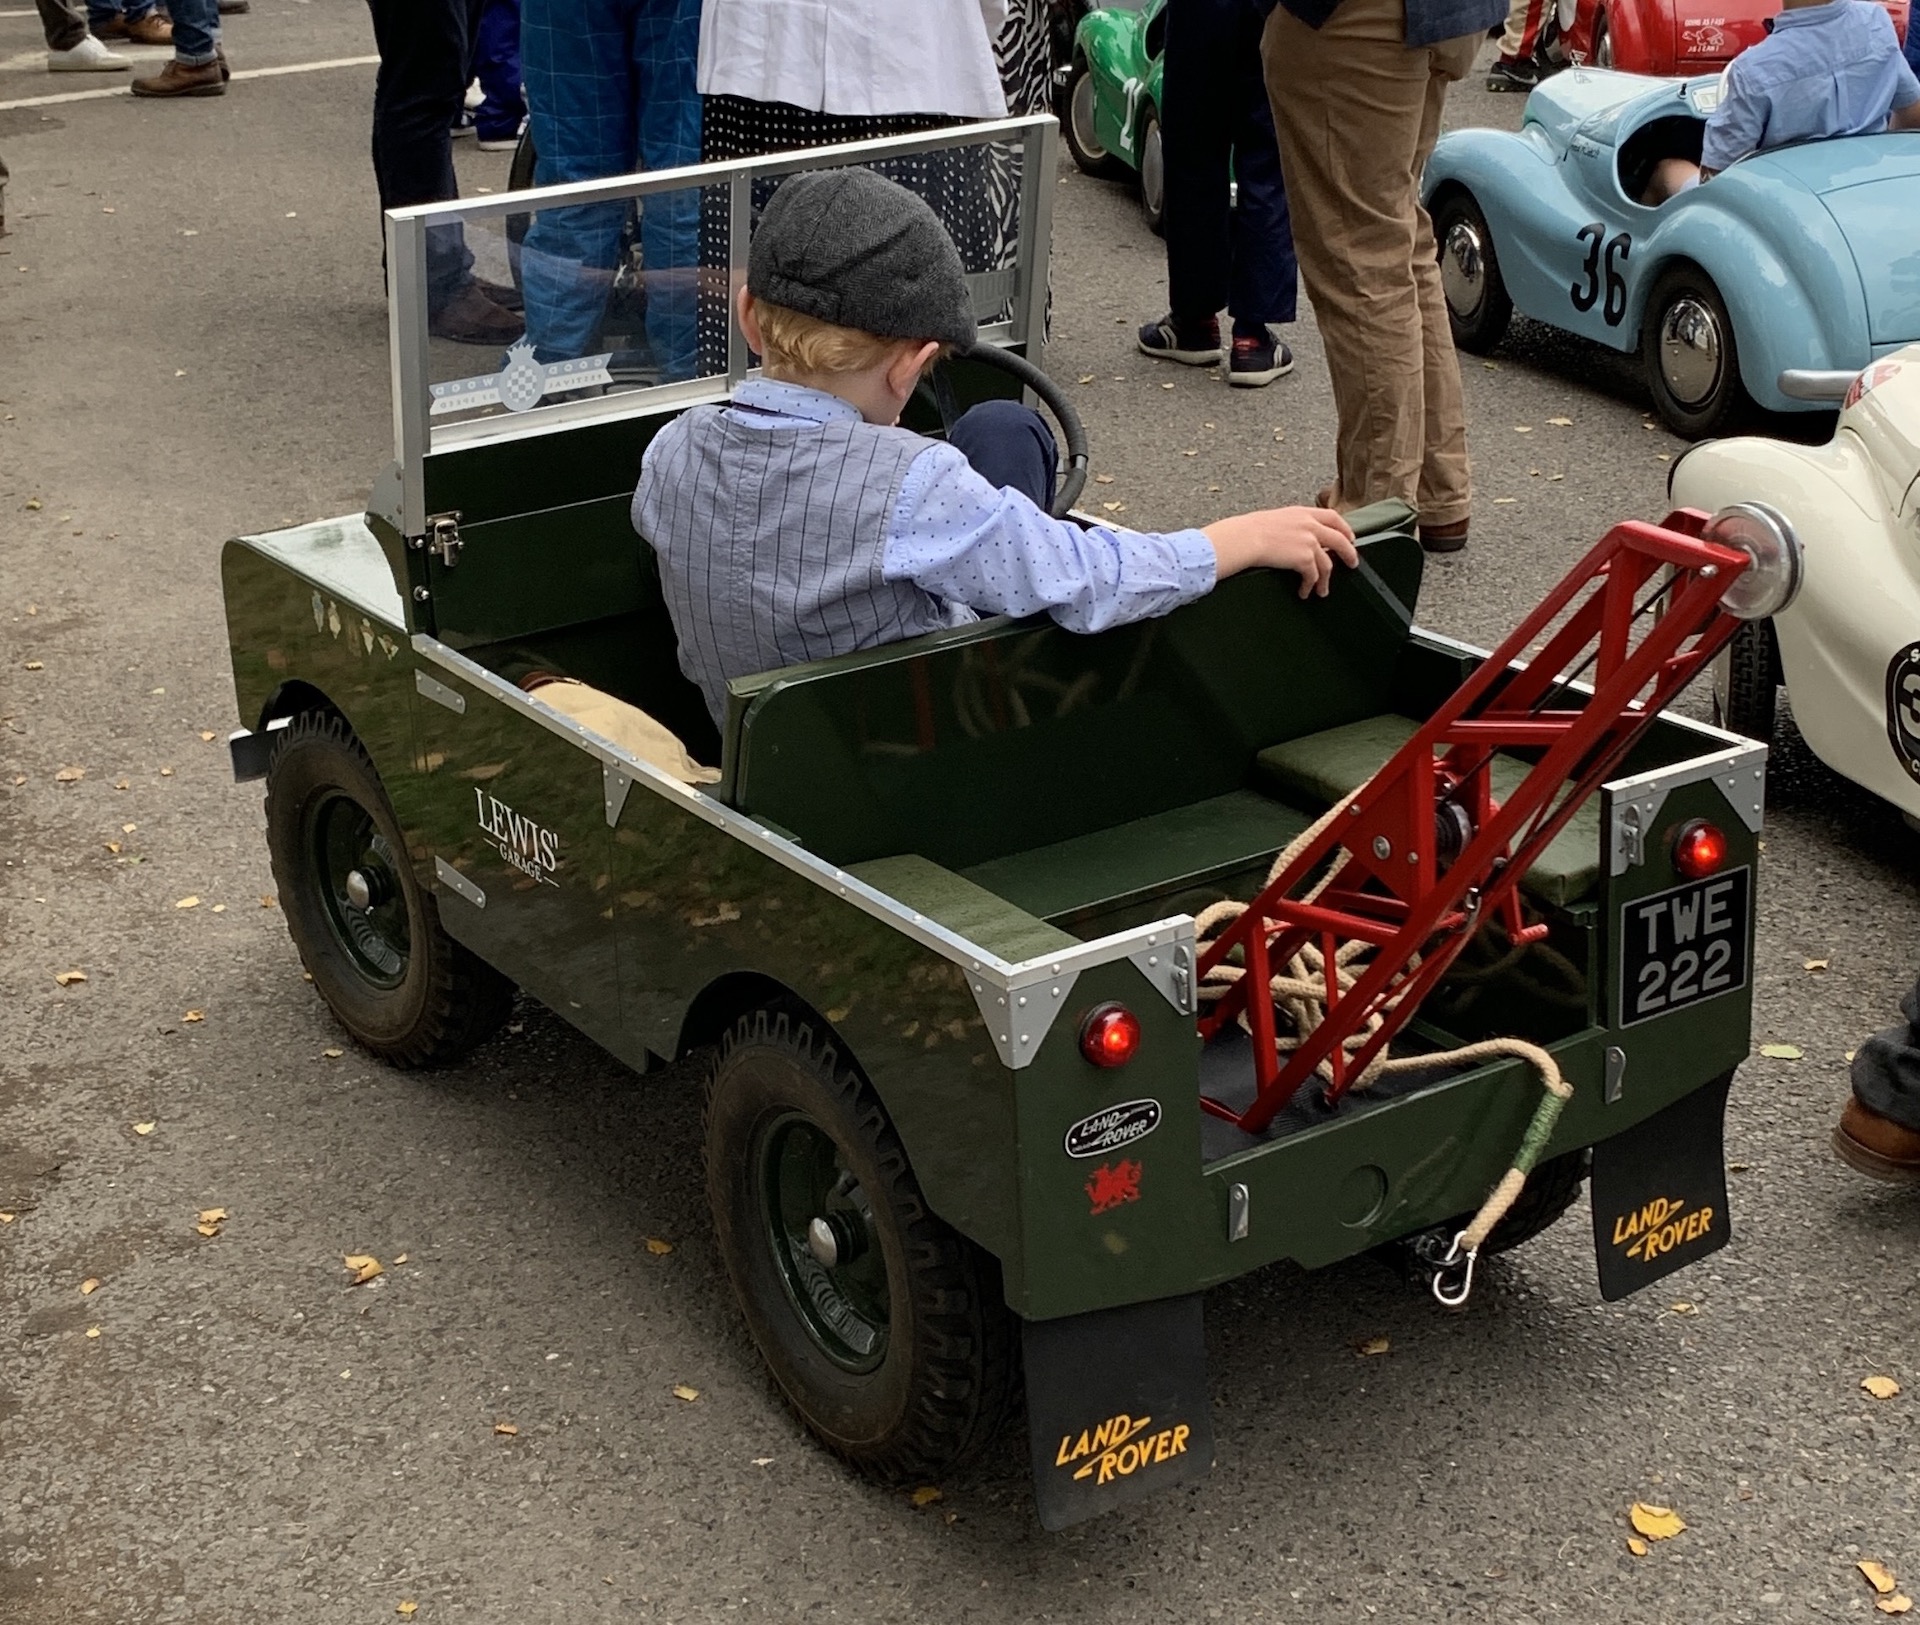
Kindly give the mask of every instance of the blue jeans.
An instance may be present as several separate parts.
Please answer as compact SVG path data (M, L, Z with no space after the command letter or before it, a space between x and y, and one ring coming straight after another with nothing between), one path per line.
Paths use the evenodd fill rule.
M1036 411L1010 399L996 399L980 403L958 416L948 434L948 443L963 453L976 471L994 485L1019 491L1044 510L1050 510L1056 488L1058 453L1054 433Z
M203 66L218 58L219 31L218 0L171 0L174 59L184 65Z
M474 44L474 67L485 97L475 114L475 133L482 140L511 140L517 135L527 110L522 88L519 0L485 0L478 22Z
M700 0L523 0L521 40L531 135L537 152L536 185L578 181L695 163L700 157L700 103L694 86ZM629 204L620 202L541 211L520 251L527 331L542 362L587 354L602 323ZM689 190L647 198L641 210L641 246L647 293L646 333L668 380L694 373L699 193Z

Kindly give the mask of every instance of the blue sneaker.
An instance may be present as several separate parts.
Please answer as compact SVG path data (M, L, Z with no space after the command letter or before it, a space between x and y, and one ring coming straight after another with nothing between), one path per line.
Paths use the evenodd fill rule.
M1234 387L1264 387L1292 370L1294 362L1289 347L1275 337L1272 328L1262 323L1255 329L1235 329L1227 369L1227 382Z
M1213 366L1222 360L1220 330L1217 317L1209 316L1204 323L1178 324L1170 313L1157 321L1141 326L1137 333L1137 347L1141 353L1157 359L1164 359L1195 366Z

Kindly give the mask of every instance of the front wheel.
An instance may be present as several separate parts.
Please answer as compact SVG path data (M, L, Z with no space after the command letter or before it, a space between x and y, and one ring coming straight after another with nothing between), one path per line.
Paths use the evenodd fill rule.
M318 992L356 1042L390 1064L406 1068L450 1065L492 1034L509 1013L513 984L444 933L434 899L415 878L401 831L372 763L344 721L333 713L307 713L295 718L282 735L267 774L266 821L271 865L290 935Z
M1496 348L1505 335L1513 314L1513 305L1504 284L1489 227L1474 197L1463 191L1452 191L1437 204L1433 219L1443 292L1456 347L1481 355Z
M1166 197L1166 183L1161 128L1156 112L1150 108L1143 113L1137 147L1139 162L1139 192L1142 212L1148 226L1154 233L1164 235L1164 221Z
M1724 694L1716 682L1715 702L1721 724L1731 731L1759 741L1769 741L1773 736L1781 677L1776 635L1770 621L1743 621L1727 646Z
M1693 265L1681 264L1664 271L1655 283L1644 313L1641 333L1642 361L1658 414L1674 433L1686 439L1702 439L1725 433L1748 409L1749 401L1740 379L1736 341L1732 321L1713 281Z
M787 1398L816 1437L862 1470L887 1482L933 1480L984 1446L1004 1423L1016 1387L1015 1320L1004 1304L996 1263L928 1211L905 1153L876 1094L807 1011L783 1005L744 1016L722 1042L708 1082L706 1113L707 1189L719 1247L753 1339Z
M1612 70L1615 65L1614 50L1607 18L1603 11L1596 16L1592 33L1594 65L1598 68Z
M1063 139L1073 160L1085 174L1108 179L1123 171L1123 167L1099 138L1096 127L1096 90L1090 66L1085 58L1076 56L1060 99L1063 107L1061 118Z

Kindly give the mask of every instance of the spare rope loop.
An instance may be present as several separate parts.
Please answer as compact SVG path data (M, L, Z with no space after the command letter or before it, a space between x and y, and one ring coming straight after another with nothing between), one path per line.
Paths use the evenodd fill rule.
M1474 1262L1487 1237L1511 1209L1549 1141L1562 1109L1573 1093L1550 1053L1539 1045L1514 1037L1497 1037L1427 1054L1392 1057L1383 1048L1347 1086L1359 1090L1391 1075L1510 1057L1528 1062L1539 1074L1543 1092L1509 1168L1456 1239L1446 1262L1458 1267L1434 1276L1434 1294L1443 1303L1457 1308L1471 1291ZM1350 939L1334 947L1330 957L1326 948L1307 941L1282 965L1273 967L1268 991L1277 1016L1274 1046L1282 1057L1297 1049L1326 1019L1329 986L1337 996L1346 994L1363 974L1372 945ZM1352 804L1351 798L1335 804L1277 856L1266 881L1268 886ZM1196 918L1196 938L1202 947L1248 911L1246 903L1226 899L1203 910ZM1243 965L1223 961L1205 974L1197 994L1202 1003L1214 1002L1247 974ZM1389 1000L1340 1043L1344 1059L1350 1060L1382 1026L1383 1013L1398 1001ZM1338 877L1349 855L1342 849L1300 900L1310 904ZM1328 1085L1336 1081L1331 1056L1314 1071ZM1243 1009L1237 1023L1251 1035L1250 1019ZM1410 973L1420 962L1416 955L1406 967ZM1458 1287L1447 1284L1458 1273Z

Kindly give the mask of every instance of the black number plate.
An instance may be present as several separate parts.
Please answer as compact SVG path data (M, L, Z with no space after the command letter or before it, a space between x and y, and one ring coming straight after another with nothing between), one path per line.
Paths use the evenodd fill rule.
M1738 989L1747 983L1752 869L1744 867L1623 904L1619 957L1620 1027L1630 1026Z

